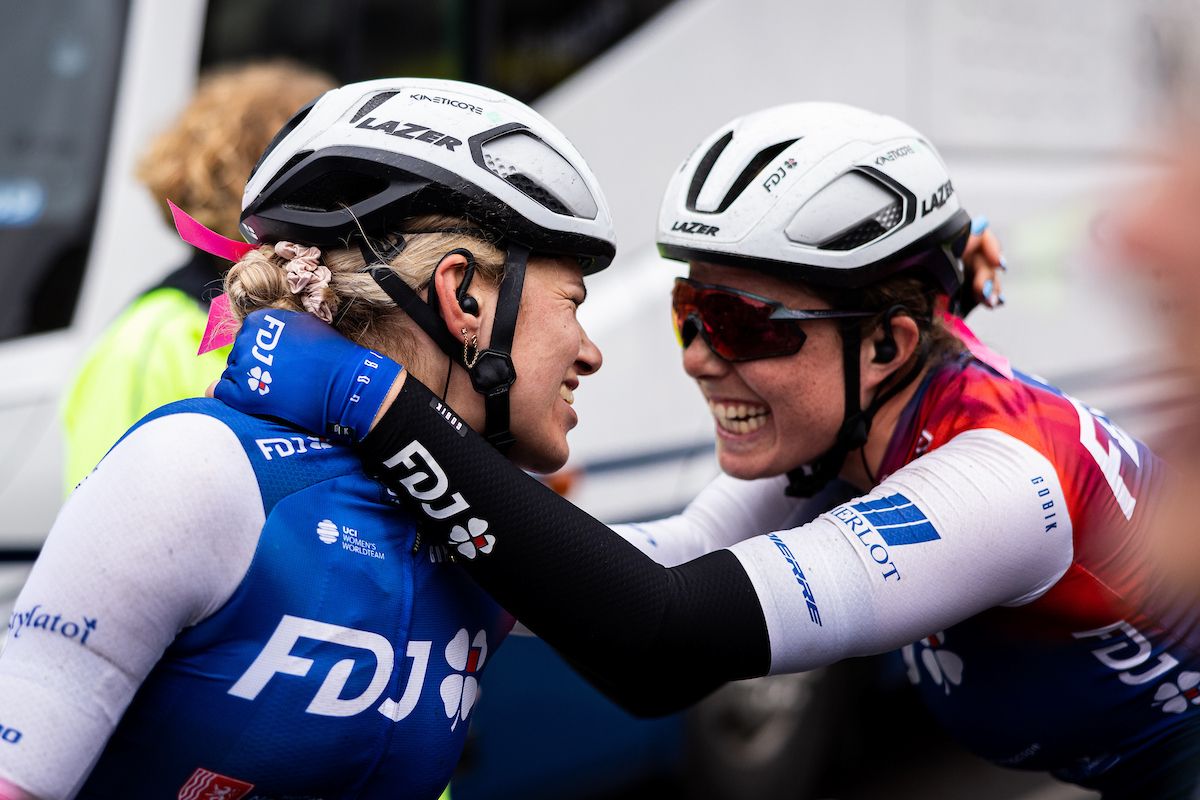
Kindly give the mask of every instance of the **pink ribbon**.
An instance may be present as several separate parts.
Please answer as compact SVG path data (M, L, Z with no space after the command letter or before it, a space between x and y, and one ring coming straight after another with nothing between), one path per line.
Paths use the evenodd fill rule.
M177 230L182 240L205 252L233 263L237 262L249 251L255 249L256 245L230 239L209 229L168 200L168 205Z
M208 352L231 344L234 340L238 325L229 308L229 298L225 293L214 298L210 306L206 326L197 355L202 355Z
M168 204L177 232L183 241L211 255L235 263L257 246L251 244L230 239L209 229L168 200ZM211 302L206 326L197 355L231 344L234 340L238 325L230 311L228 295L221 294Z
M992 350L980 341L962 319L943 310L942 317L944 323L964 344L972 355L976 359L1010 380L1014 377L1011 365L1008 359Z

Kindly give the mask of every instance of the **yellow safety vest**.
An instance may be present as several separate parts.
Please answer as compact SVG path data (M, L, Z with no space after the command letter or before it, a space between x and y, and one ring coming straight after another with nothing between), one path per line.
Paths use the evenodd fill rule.
M202 395L209 384L221 375L230 349L226 347L196 356L206 323L207 313L194 298L177 288L164 287L148 291L127 308L104 333L98 343L91 349L66 396L62 410L66 448L65 489L68 494L90 472L127 429L148 412L173 401Z

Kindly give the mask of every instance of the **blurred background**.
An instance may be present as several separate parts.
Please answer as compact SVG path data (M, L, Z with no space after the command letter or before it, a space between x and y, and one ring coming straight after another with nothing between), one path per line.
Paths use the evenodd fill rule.
M671 173L706 133L733 116L785 101L836 100L895 115L928 135L944 156L966 209L989 217L1009 259L1004 308L970 317L977 334L1017 364L1084 398L1153 446L1176 433L1184 392L1177 372L1161 360L1164 340L1149 302L1103 261L1110 208L1155 168L1148 138L1156 123L1146 79L1141 5L1114 0L959 2L952 0L583 0L208 0L0 0L0 276L0 549L0 602L11 603L62 501L61 396L89 346L125 305L187 256L133 171L148 142L175 119L205 68L280 55L327 71L339 83L403 74L463 79L490 85L531 103L568 134L598 175L613 209L620 250L613 267L592 280L581 318L605 354L605 368L579 392L571 462L554 483L572 499L607 521L643 519L678 510L714 473L709 414L680 368L669 320L667 293L679 265L658 259L652 244L659 199ZM512 640L495 658L454 788L455 798L630 797L959 797L967 786L981 797L1073 798L1090 796L1046 779L987 767L946 742L902 686L904 676L881 659L851 662L830 670L731 686L686 715L637 723L585 687L539 641Z

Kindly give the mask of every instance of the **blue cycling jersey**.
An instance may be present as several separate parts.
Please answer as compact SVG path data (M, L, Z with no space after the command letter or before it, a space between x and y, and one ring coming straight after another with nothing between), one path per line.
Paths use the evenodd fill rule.
M227 798L434 798L444 788L462 749L482 670L511 625L510 619L436 548L422 542L412 519L382 486L367 476L354 454L273 423L241 415L212 400L189 400L159 409L132 429L127 442L169 417L201 414L235 434L241 452L226 446L228 457L249 460L264 517L249 563L231 595L211 614L178 632L141 683L78 794L80 798L147 797ZM36 626L37 607L72 610L47 581L33 580L16 607L13 645L36 642L54 635ZM21 764L14 754L41 734L39 720L7 710L4 723L20 730L24 740L0 755L0 763L20 784ZM154 537L159 550L191 546L172 530L132 530L126 535ZM99 613L87 644L74 641L77 652L97 647L115 621ZM146 602L131 585L110 590L127 604ZM212 460L196 469L226 469ZM152 468L128 479L148 480Z

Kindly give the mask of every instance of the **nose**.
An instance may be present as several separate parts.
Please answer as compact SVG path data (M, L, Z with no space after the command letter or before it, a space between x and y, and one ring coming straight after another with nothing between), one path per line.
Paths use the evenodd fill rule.
M684 370L691 377L696 380L718 376L728 369L728 362L716 355L704 340L703 336L699 335L699 328L690 321L685 323L681 332L681 337L684 343L682 356Z
M590 338L581 326L580 331L580 351L575 363L575 369L578 375L590 375L599 370L603 361L603 355L599 348Z

